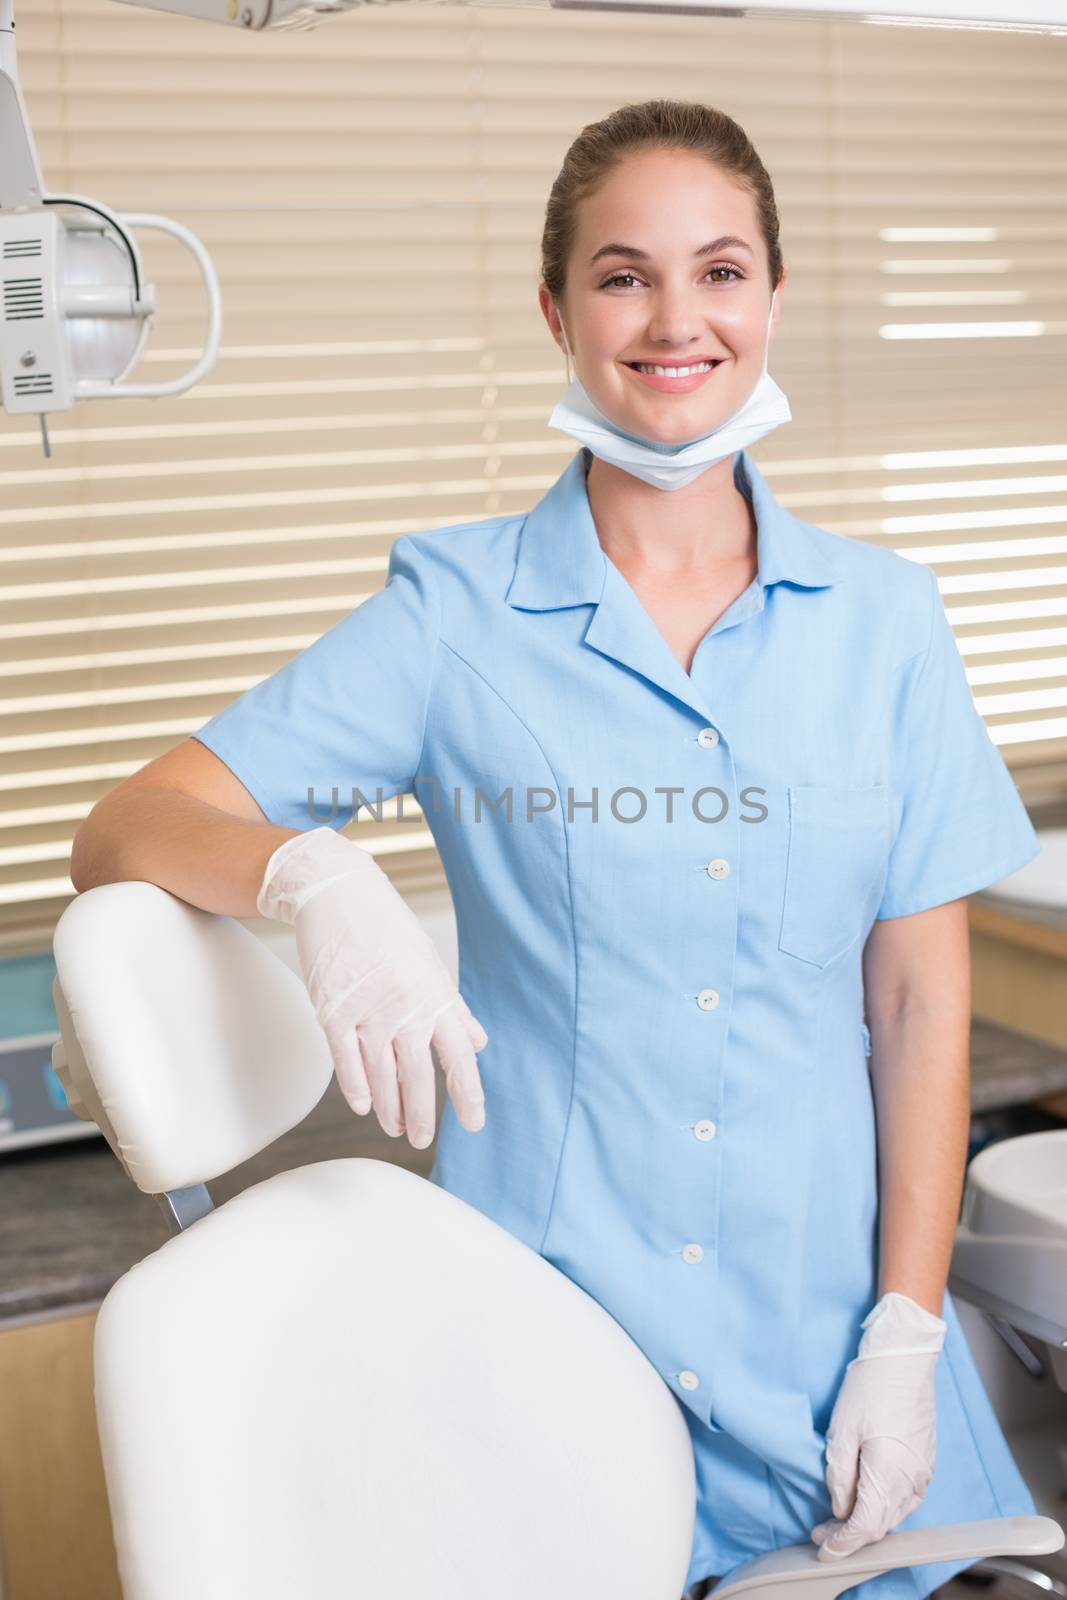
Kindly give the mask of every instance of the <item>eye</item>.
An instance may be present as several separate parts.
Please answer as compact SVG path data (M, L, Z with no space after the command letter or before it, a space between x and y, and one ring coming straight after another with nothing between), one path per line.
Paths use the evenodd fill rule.
M712 272L727 272L733 275L730 279L718 281L734 281L743 278L744 274L734 266L726 264L719 264L709 269L705 276L709 276ZM610 276L601 283L600 288L606 288L625 279L631 282L638 281L635 274L631 272L620 272Z
M743 277L743 273L734 267L724 264L720 264L708 270L710 272L723 271L732 273L735 280Z

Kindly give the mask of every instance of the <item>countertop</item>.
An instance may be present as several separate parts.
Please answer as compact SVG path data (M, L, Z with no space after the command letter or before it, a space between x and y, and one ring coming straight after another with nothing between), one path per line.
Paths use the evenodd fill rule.
M135 1189L102 1138L94 1137L12 1152L0 1158L0 1325L95 1308L120 1276L172 1235L159 1202ZM425 1177L432 1166L434 1146L417 1152L404 1136L394 1139L385 1134L372 1111L366 1118L352 1114L333 1079L321 1102L303 1122L263 1152L209 1186L216 1205L272 1174L318 1160L358 1156L396 1162ZM990 1127L996 1114L1067 1089L1067 1053L1039 1040L990 1023L975 1021L972 1027L972 1111ZM438 1127L444 1095L443 1079L438 1073ZM1049 1116L1045 1125L1061 1125Z

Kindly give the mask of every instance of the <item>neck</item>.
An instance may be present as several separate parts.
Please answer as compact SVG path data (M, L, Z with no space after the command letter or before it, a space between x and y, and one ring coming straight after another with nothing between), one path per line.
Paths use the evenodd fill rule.
M733 480L734 457L729 456L708 468L682 489L664 491L593 455L585 480L591 512L601 546L616 565L627 571L647 571L667 578L693 572L708 572L720 563L755 558L757 543L756 521L749 503Z

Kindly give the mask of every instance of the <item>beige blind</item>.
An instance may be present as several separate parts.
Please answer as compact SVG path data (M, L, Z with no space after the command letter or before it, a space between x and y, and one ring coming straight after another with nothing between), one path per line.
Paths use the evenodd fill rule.
M745 124L777 183L789 279L770 364L796 419L754 450L780 500L809 522L893 548L936 568L980 708L1026 799L1067 789L1067 429L1065 425L1067 40L856 24L458 7L366 7L306 33L252 35L97 0L34 0L17 15L21 77L48 188L176 217L203 238L220 274L226 310L222 352L210 378L176 400L83 403L50 419L54 457L44 460L35 421L0 416L0 949L42 949L70 895L69 840L96 799L309 644L384 582L390 543L402 533L530 508L563 468L575 445L544 426L565 374L536 304L539 238L548 186L579 127L623 102L663 95L718 103ZM201 286L189 255L161 234L139 235L160 308L141 376L167 378L191 365L205 321ZM402 886L441 877L428 830L354 828Z

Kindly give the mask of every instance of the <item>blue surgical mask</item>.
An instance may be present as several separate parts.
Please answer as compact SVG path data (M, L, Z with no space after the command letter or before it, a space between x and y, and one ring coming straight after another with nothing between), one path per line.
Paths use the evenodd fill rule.
M744 448L792 417L786 396L768 373L769 338L774 302L772 297L766 332L762 372L743 407L707 435L683 443L665 443L630 434L613 422L593 403L580 381L575 377L548 419L548 426L572 436L598 456L658 488L671 491L685 486L710 466ZM569 365L571 355L564 330L563 337Z

